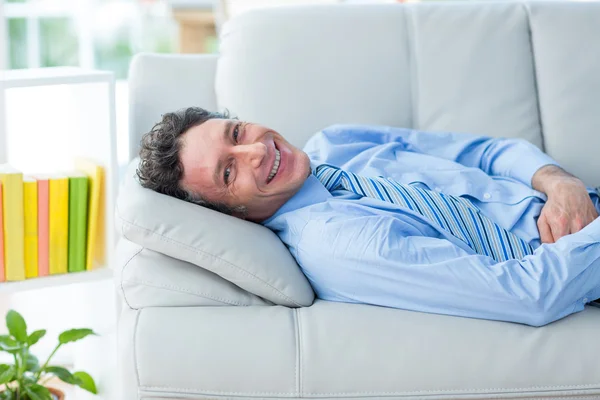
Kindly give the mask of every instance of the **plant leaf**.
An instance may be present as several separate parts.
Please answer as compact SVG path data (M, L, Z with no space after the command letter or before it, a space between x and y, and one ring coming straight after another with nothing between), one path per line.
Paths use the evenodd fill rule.
M11 392L7 390L0 393L0 399L3 400L14 400L13 392L12 394Z
M31 400L53 400L50 391L45 387L41 385L37 384L33 384L31 385L23 387L25 391Z
M23 317L17 312L11 309L6 316L6 324L10 334L18 341L22 343L26 343L28 338L27 335L27 328L26 323Z
M12 353L16 353L21 350L21 345L14 339L7 335L1 335L0 338L0 349L7 352Z
M48 366L44 368L44 372L50 373L54 375L64 382L71 384L77 384L77 380L70 371L63 367L55 366Z
M22 378L26 385L34 384L38 382L38 378L32 373L30 372L26 373L28 372L24 373L23 378Z
M79 371L74 373L73 372L73 376L78 379L78 383L76 383L76 385L89 392L95 394L97 394L97 390L96 385L92 377L87 373L83 371Z
M26 371L37 372L40 368L39 361L37 357L35 355L28 353L26 356Z
M90 335L97 335L91 329L85 328L79 329L73 329L62 332L59 336L59 341L62 345L70 342L74 342L84 338Z
M30 347L31 346L35 344L46 334L46 330L44 329L40 330L37 330L32 333L28 338L27 341Z
M15 373L15 369L13 365L1 364L0 365L0 384L4 384L9 382L13 380L14 378Z

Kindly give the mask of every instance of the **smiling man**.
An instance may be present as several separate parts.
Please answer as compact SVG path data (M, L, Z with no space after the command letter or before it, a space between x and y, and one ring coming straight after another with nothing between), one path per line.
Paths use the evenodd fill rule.
M600 199L596 191L559 167L555 161L525 140L452 133L436 133L377 126L334 126L320 131L309 140L303 151L293 146L281 134L261 125L231 119L224 115L193 107L166 114L142 140L138 178L144 187L241 218L260 223L274 231L288 247L320 298L325 300L373 304L411 310L524 323L538 327L583 309L585 304L600 296Z

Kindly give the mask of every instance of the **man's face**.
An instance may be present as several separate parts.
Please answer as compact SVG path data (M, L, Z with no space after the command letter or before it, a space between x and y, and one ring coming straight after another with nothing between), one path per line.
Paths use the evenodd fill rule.
M208 201L222 203L231 207L242 206L247 207L247 219L258 222L267 219L300 189L310 173L310 163L307 154L290 144L278 133L263 126L233 120L211 119L190 129L181 136L183 143L180 156L184 171L182 182L183 188L199 194Z

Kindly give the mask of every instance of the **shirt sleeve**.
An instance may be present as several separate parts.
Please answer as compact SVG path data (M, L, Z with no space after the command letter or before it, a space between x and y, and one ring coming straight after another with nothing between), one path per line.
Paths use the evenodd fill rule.
M465 134L449 133L430 134L422 132L408 136L414 137L416 147L421 149L424 153L437 156L455 161L466 166L480 168L489 175L503 176L513 178L530 187L532 186L532 179L536 171L546 165L558 165L558 163L527 140L519 138L495 138ZM432 138L424 136L434 135ZM437 135L440 139L436 140Z
M544 325L584 309L584 304L600 296L600 217L579 232L563 237L553 244L543 244L534 254L523 259L498 262L489 257L470 253L445 239L419 236L406 236L406 222L392 216L377 215L310 220L304 230L298 249L298 261L319 297L326 300L363 303L432 313L515 322L536 326Z
M335 151L336 146L344 145L344 150L348 152L348 143L351 143L354 152L365 151L374 146L386 144L394 142L402 145L403 149L435 156L460 163L466 166L482 169L489 175L503 176L513 178L530 187L533 176L538 169L546 165L558 165L558 163L527 140L516 138L496 138L473 134L442 132L429 132L400 128L381 126L335 125L320 132L308 141L306 149L309 154L318 158L320 153L329 154Z

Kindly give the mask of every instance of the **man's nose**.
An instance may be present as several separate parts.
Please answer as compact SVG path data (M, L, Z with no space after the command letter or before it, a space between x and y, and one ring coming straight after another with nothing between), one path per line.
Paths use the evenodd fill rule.
M242 157L254 168L258 168L262 163L268 152L267 146L264 143L258 142L257 143L238 145L234 147L234 150L237 155Z

